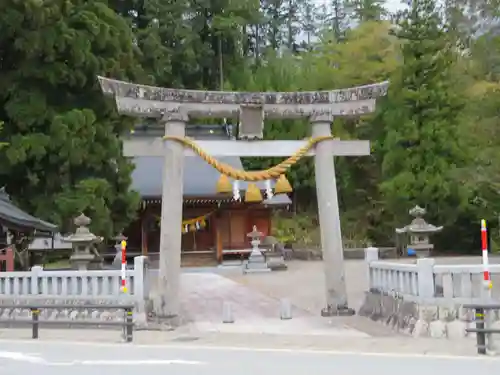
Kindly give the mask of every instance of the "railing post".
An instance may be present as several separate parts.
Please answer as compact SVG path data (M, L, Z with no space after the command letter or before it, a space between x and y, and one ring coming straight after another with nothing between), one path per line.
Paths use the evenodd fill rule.
M148 287L149 283L148 276L149 278L148 261L147 257L143 256L138 256L134 258L134 269L133 273L134 277L133 284L133 300L135 305L136 321L140 324L146 324L147 319L146 302L149 296L149 292Z
M366 266L366 270L368 277L369 287L368 285L368 290L372 290L372 288L379 288L380 286L378 280L374 280L374 276L370 268L370 264L371 262L379 260L379 249L371 246L364 249L365 253L364 255L365 259Z
M435 289L434 270L435 260L432 258L423 258L417 260L417 281L418 295L420 299L431 299L435 297Z
M39 316L40 310L37 308L31 308L32 322L32 339L38 339L39 337Z
M31 295L38 295L40 294L39 285L39 277L42 272L43 272L43 268L40 266L33 266L31 269Z
M375 247L370 247L372 246L365 248L365 261L369 264L370 262L379 260L379 249Z

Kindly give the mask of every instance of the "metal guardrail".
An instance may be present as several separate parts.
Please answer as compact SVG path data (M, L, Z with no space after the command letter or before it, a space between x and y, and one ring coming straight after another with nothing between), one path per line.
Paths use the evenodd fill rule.
M476 324L476 328L467 328L466 331L468 333L476 333L477 350L478 354L487 354L487 336L489 336L489 340L492 340L491 335L494 334L500 334L500 329L491 328L484 325L486 321L485 317L487 313L493 310L500 310L500 304L490 304L487 303L483 304L464 304L463 308L475 310L475 318L474 320Z
M133 313L134 305L120 304L92 305L78 305L56 304L46 304L42 305L36 304L12 304L8 305L0 304L0 310L5 309L16 309L31 310L31 320L19 320L0 318L0 323L6 323L12 325L21 325L32 324L32 339L38 339L40 325L52 326L65 325L77 325L100 326L119 326L123 327L123 335L126 342L133 342L133 329L134 325L133 318ZM123 321L88 321L83 320L79 321L71 320L40 320L40 309L64 309L83 310L92 309L96 310L123 309L125 314Z

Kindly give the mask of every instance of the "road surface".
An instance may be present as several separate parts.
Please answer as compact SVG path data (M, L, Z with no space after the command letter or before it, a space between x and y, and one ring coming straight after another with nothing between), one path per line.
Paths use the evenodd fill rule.
M179 346L154 346L119 344L89 344L42 341L0 341L0 375L17 375L25 373L35 373L39 375L87 375L93 373L101 373L108 375L135 375L143 373L150 375L163 375L167 373L179 375L274 375L278 374L297 375L323 374L376 375L402 374L406 375L443 374L466 375L477 373L488 375L500 373L500 358L486 357L431 356L404 354L385 354L346 352L270 349Z

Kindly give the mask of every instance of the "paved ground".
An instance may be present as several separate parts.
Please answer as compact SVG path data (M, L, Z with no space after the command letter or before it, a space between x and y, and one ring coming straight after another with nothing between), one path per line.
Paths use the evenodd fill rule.
M336 373L358 375L369 373L375 375L399 374L412 375L443 373L452 373L456 375L468 375L472 373L492 374L500 372L500 360L489 357L468 357L426 356L411 354L379 354L356 352L262 349L248 348L210 348L199 346L164 346L110 345L84 345L65 342L28 342L0 341L0 374L5 375L17 375L21 373L36 373L42 375L67 375L69 370L74 375L87 374L91 371L97 372L102 371L109 375L135 375L139 370L152 375L162 375L169 370L175 374L186 375L203 373L208 375L251 374L273 375L278 374L298 375L316 373Z
M181 277L181 307L189 323L187 328L192 332L257 333L292 335L322 335L352 337L362 337L395 335L395 333L383 326L361 317L327 319L320 317L319 313L324 304L324 286L322 272L322 262L308 262L296 261L290 263L289 271L242 275L241 268L233 269L225 269L185 270ZM349 293L356 298L356 309L361 302L366 284L359 279L357 283L350 282ZM293 320L280 320L281 299L288 298L292 304ZM224 302L230 302L235 320L234 324L222 324ZM347 261L348 277L352 277L353 272L365 265L360 261ZM156 287L153 279L153 295Z
M243 275L229 271L225 273L221 271L223 275L271 297L280 298L290 298L295 305L317 316L325 304L325 287L323 261L293 261L288 263L289 267L287 271L258 274ZM345 270L348 298L350 306L358 310L363 301L364 294L368 287L368 275L365 262L359 260L345 260ZM448 257L435 259L437 264L481 264L481 257ZM406 263L416 261L412 258L405 258L400 260L392 259L387 261ZM500 264L500 257L491 257L490 264ZM482 274L478 274L475 281L479 288L482 282ZM495 296L500 294L500 287L496 287L494 292ZM500 285L500 277L497 282L493 285Z
M417 362L455 371L460 375L468 365L456 365L446 360L415 361L415 354L439 353L445 355L474 356L476 351L474 339L455 340L417 339L397 334L380 324L358 316L346 318L337 317L329 319L319 317L319 312L324 305L324 284L322 262L295 262L290 262L288 271L246 275L234 270L200 270L182 274L183 308L189 312L192 322L172 332L139 331L135 333L134 344L160 346L164 348L137 349L137 354L128 354L130 344L119 346L125 353L117 354L118 349L111 347L105 350L79 349L61 341L66 340L83 343L116 343L121 341L119 332L102 330L72 330L41 329L40 337L48 342L21 342L30 338L30 331L25 329L0 329L0 375L15 375L22 369L30 370L34 363L51 370L42 374L59 374L60 366L73 366L72 372L93 366L105 366L110 375L119 370L121 374L127 374L123 367L134 365L129 362L116 363L109 361L128 359L152 368L151 375L166 365L167 360L197 361L205 363L203 371L224 373L240 367L236 374L245 374L247 370L266 372L284 370L292 374L299 374L307 363L309 373L318 363L336 370L349 366L351 372L376 370L381 357L362 354L318 354L318 359L306 351L333 351L382 353L386 355L385 371L399 370L403 363L407 363L404 372L413 374L412 370L429 371L412 363ZM350 260L346 262L346 275L350 305L357 309L361 303L367 285L365 265L362 261ZM294 305L294 319L286 321L279 320L279 298L289 298ZM235 324L222 324L222 303L229 300L234 306ZM179 374L199 371L201 365L168 362ZM260 352L269 349L286 349L288 357L281 363L276 352ZM37 352L46 362L34 359L29 362L26 355ZM186 347L193 344L202 348L198 357L192 355L193 350ZM461 258L451 262L470 263L470 259ZM362 358L368 365L361 368L356 367ZM50 362L66 362L66 365L50 365ZM210 360L202 359L210 353L215 353ZM247 348L241 352L233 353L236 348ZM490 362L485 362L489 370L494 371ZM168 349L164 345L176 345L176 349ZM227 349L216 347L231 347L230 354ZM256 363L243 366L247 361ZM292 369L286 367L290 362Z
M231 271L219 271L223 275L271 297L278 298L290 298L295 305L308 312L315 315L319 315L321 309L325 307L325 287L323 261L292 261L288 263L288 270L284 271L279 271L261 274L251 274L243 275L239 273ZM345 266L346 280L349 303L353 308L357 309L361 306L368 283L366 265L362 260L345 260Z
M223 269L219 268L184 270L181 280L181 306L191 322L190 329L205 332L287 334L340 335L361 337L366 335L379 337L398 335L385 326L362 317L324 319L319 317L320 311L325 305L325 289L323 261L290 261L288 270L254 274L242 274L241 268ZM358 311L362 303L368 286L366 264L361 260L345 260L345 268L349 305ZM480 264L480 257L457 257L436 259L438 264ZM293 306L293 321L280 321L280 299L289 299ZM222 324L223 308L224 301L231 303L235 321L232 325ZM403 259L399 262L413 262L415 259Z

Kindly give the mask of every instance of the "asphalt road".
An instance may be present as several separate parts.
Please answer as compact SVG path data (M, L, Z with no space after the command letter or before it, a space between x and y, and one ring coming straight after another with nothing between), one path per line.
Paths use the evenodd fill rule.
M448 374L468 375L472 373L493 374L500 374L500 358L486 357L463 357L396 354L376 354L345 352L316 352L304 350L253 349L174 346L146 346L122 344L86 344L37 341L39 342L0 341L0 375L18 375L24 373L35 373L39 375L77 375L101 372L107 375L135 375L142 372L151 375L163 375L168 371L177 375L198 375L202 373L206 375L268 375L285 374L289 375L310 374L386 375L390 374L419 375Z

